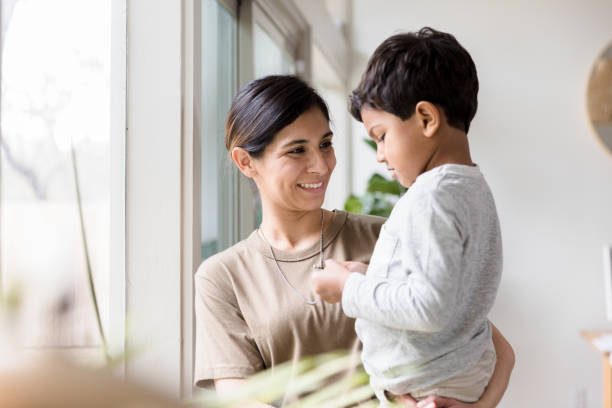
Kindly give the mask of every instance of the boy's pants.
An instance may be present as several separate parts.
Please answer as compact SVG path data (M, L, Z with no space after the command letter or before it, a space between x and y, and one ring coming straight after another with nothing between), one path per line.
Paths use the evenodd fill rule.
M423 399L430 395L437 395L442 397L451 398L465 402L473 402L478 401L484 392L494 371L496 362L496 352L492 345L483 354L479 361L472 367L468 370L460 373L442 382L420 390L410 392L410 395L417 400ZM391 393L386 391L376 393L383 407L394 397Z

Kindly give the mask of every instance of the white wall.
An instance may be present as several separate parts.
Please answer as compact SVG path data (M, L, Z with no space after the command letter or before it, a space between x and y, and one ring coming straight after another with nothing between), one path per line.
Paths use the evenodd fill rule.
M612 328L605 318L601 246L612 241L612 155L602 149L591 130L585 111L585 91L592 63L612 37L612 1L579 2L564 0L490 2L486 0L421 2L392 1L378 2L355 0L353 4L352 43L357 53L351 85L356 84L365 66L365 60L382 40L398 31L415 30L426 25L455 34L475 59L480 79L479 109L470 131L471 146L474 160L481 165L495 195L503 229L505 268L501 289L491 318L515 347L517 361L511 384L501 407L577 407L580 392L585 392L588 407L601 406L601 365L599 357L580 337L579 330ZM373 156L358 139L365 135L361 125L355 125L354 190L361 193L369 175L376 167Z
M128 4L127 21L128 46L127 51L127 120L128 126L126 150L126 313L128 320L126 335L126 349L136 354L126 362L126 376L155 384L158 390L175 397L180 396L182 387L182 346L189 343L182 338L182 317L186 315L182 309L182 255L190 249L192 242L182 239L182 220L189 216L183 212L182 192L189 187L182 185L182 169L185 164L182 148L182 67L181 63L183 23L181 0L130 0Z

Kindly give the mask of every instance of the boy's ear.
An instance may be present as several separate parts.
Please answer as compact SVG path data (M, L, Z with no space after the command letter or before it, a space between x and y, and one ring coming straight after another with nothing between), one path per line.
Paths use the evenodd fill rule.
M421 101L417 103L415 110L415 115L417 115L418 122L422 130L424 136L429 138L435 135L441 124L441 113L438 107L432 103L425 101Z
M254 164L254 160L248 152L244 148L240 147L234 147L231 152L231 157L234 162L238 167L241 172L247 177L252 178L257 174Z

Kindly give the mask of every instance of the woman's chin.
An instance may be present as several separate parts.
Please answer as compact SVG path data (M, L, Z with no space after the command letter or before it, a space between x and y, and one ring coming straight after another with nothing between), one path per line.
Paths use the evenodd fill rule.
M311 211L318 210L322 207L324 200L324 195L320 196L322 197L311 197L310 199L306 200L298 200L294 201L297 205L295 206L299 208L303 211Z

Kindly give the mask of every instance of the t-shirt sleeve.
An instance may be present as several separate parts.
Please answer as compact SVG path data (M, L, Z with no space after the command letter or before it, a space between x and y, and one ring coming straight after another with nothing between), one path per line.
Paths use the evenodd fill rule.
M195 304L196 326L195 365L194 379L196 386L203 387L211 384L212 380L222 378L245 378L264 368L264 363L254 340L241 312L234 292L229 284L219 285L206 273L206 268L203 264L195 278Z

